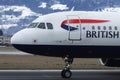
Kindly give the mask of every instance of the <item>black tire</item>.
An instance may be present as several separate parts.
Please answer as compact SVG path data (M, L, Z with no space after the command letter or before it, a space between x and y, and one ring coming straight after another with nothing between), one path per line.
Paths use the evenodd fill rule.
M114 62L112 61L115 61L109 58L102 58L101 60L104 66L112 66Z
M113 58L114 59L108 58L102 58L101 60L103 65L105 66L114 67L120 67L120 60L117 60Z
M71 78L72 74L73 73L69 70L64 70L61 72L61 76L64 78Z
M65 78L64 74L65 72L65 70L62 70L61 74L62 78Z

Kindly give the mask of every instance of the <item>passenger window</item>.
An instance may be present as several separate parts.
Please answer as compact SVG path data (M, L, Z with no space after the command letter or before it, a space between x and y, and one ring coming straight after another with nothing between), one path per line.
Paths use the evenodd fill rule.
M103 29L106 30L106 26L104 26Z
M112 30L112 28L113 27L109 26L109 30Z
M117 30L117 26L115 26L115 30Z
M92 26L92 30L95 30L95 26Z
M49 29L53 29L53 25L50 23L46 23L47 25L48 30Z
M101 29L99 25L98 28L99 31Z
M45 23L40 23L38 26L38 28L45 29L46 27L45 28Z

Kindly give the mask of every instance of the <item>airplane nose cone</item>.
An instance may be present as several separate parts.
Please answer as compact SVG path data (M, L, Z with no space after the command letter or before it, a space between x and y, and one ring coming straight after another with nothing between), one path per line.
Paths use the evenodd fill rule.
M22 40L21 32L20 32L16 33L16 34L12 36L11 41L12 46L14 44L20 44Z
M11 37L11 42L12 46L19 50L26 52L28 52L29 50L29 44L32 44L32 40L34 40L31 38L35 38L31 36L33 31L34 30L28 29L24 29L20 31L13 35L12 39ZM27 50L28 51L26 51L26 50Z
M11 43L12 45L16 43L17 41L17 39L15 35L13 35L11 39Z
M18 32L12 36L11 41L12 46L16 48L17 49L19 49L21 42L22 44L22 38L23 40L21 33L21 32L22 31Z
M28 39L29 36L27 32L28 32L27 29L24 29L14 34L11 39L11 43L14 48L15 46L15 48L20 50L21 48L24 44L28 44L29 42L29 37Z
M32 38L28 36L32 35L28 33L31 32L27 30L29 29L24 29L14 34L11 39L11 43L12 45L16 44L20 44L18 45L23 44L27 44L28 43L30 39L28 38Z

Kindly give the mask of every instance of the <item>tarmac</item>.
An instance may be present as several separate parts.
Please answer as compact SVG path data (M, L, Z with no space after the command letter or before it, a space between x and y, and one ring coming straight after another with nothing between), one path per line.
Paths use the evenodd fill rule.
M63 79L61 76L61 70L0 70L0 80L120 80L120 72L119 68L118 70L113 70L115 69L111 70L112 69L108 70L110 69L105 70L107 69L102 70L98 69L100 70L92 70L86 69L88 70L72 70L72 77L69 79ZM0 54L9 54L16 55L16 51L11 51L8 53L9 52L0 51ZM17 52L17 55L30 55L27 53L21 52Z
M66 80L68 79L65 79L61 78L60 74L61 70L0 70L0 80ZM120 80L120 70L72 70L73 74L71 78L69 79L68 80Z
M33 55L31 54L19 51L8 51L10 52L4 51L0 51L0 56L1 54L6 55Z

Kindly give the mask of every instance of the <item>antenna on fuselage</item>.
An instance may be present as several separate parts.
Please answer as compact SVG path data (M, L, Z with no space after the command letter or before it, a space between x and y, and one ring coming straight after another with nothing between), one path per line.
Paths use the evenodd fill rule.
M74 11L74 6L73 6L70 11Z

